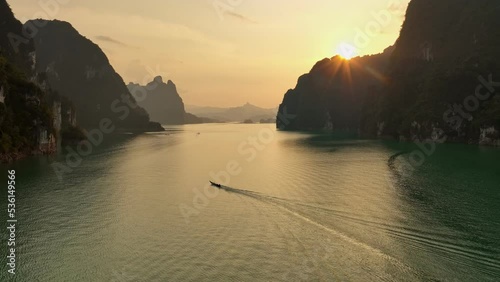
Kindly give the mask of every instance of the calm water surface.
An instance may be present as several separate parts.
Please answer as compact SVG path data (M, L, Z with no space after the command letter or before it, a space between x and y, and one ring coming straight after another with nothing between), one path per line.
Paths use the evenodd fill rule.
M496 281L500 275L500 150L462 145L442 145L419 167L412 169L404 163L415 147L410 144L340 138L329 135L275 132L271 125L200 125L173 128L167 133L136 136L110 137L60 182L49 163L65 158L36 158L1 167L6 182L7 169L17 169L18 265L16 281ZM208 179L228 181L226 190L220 191L206 186ZM6 273L5 258L2 254L0 280L6 281L11 277ZM6 251L6 232L2 232L2 252ZM4 188L0 203L5 207L7 195ZM6 221L6 212L2 207L2 219Z

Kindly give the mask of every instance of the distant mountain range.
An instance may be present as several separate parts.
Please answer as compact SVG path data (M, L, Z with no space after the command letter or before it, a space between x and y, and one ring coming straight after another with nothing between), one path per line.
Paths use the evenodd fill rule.
M224 108L220 107L204 107L200 106L186 105L186 111L196 115L196 116L213 119L223 122L242 122L246 121L249 122L250 120L257 123L265 120L267 122L275 120L278 109L277 108L269 109L261 108L257 106L248 103L244 105L239 107Z

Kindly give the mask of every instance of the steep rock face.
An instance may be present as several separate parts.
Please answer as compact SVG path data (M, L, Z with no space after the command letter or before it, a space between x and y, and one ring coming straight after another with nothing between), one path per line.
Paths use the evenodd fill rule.
M484 145L496 146L500 146L500 131L494 127L491 127L487 128L481 128L480 133L480 135L479 144Z
M23 27L22 23L16 19L6 1L0 1L0 56L4 57L11 66L22 75L24 79L33 83L41 90L39 98L39 106L47 109L51 109L51 115L54 120L53 127L53 132L47 131L48 126L38 123L37 135L39 151L44 152L54 152L57 148L56 143L61 140L61 132L71 127L77 128L75 113L72 102L57 94L50 86L46 76L37 72L36 68L36 55L34 42L32 38L33 30L33 26L26 30ZM73 113L71 121L67 122L69 118L65 116L67 112ZM0 95L0 99L4 104L7 93ZM16 111L20 113L27 108L22 109L17 105ZM41 22L36 22L36 27L41 27ZM17 93L9 93L14 96Z
M52 93L41 88L41 84L32 68L34 51L32 41L23 37L22 25L14 16L6 1L0 1L0 161L10 161L34 154L54 152L56 148L57 128L56 118L58 113L53 106L53 100L50 96Z
M49 153L55 150L56 129L54 127L54 121L52 109L50 105L46 100L46 93L33 83L28 80L25 74L18 69L4 58L0 56L0 86L2 94L2 101L0 104L0 157L1 161L7 161L21 157L41 152L45 153Z
M16 19L6 0L1 0L0 5L0 56L3 56L10 62L23 72L30 77L32 72L34 49L34 44L30 37L25 35L22 23Z
M409 5L404 23L392 57L387 74L390 79L376 103L378 113L372 112L367 114L365 129L372 134L376 131L376 122L385 122L384 135L403 136L423 139L431 136L436 127L441 128L449 140L468 142L478 142L481 127L498 126L500 121L500 102L485 81L500 81L500 22L498 1L491 0L468 1L464 0L413 0ZM479 95L475 95L478 87L482 87ZM418 129L411 125L416 123L420 124Z
M119 130L144 131L151 129L148 113L142 108L138 106L135 100L130 94L122 78L118 75L110 64L108 59L99 47L88 39L78 33L69 23L55 20L51 21L38 20L38 24L42 23L44 27L39 29L34 38L37 59L36 64L37 71L45 73L51 87L62 95L69 97L74 104L78 115L78 123L87 129L98 128L100 121L105 118L109 118ZM27 27L31 22L26 23Z
M338 56L328 59L324 59L316 64L309 73L300 77L295 88L290 90L286 93L283 101L279 108L277 119L277 127L286 130L317 130L326 128L337 130L346 130L357 131L360 123L363 104L368 94L384 85L385 81L384 73L392 48L388 48L381 54L354 58L348 61Z
M144 86L138 84L130 83L127 88L137 101L139 105L147 111L152 119L166 125L177 125L185 123L186 114L183 101L177 91L176 85L170 80L165 84L162 77L158 76L151 82Z
M293 121L282 122L278 116L277 127L294 130L317 129L330 126L334 129L359 128L364 135L375 136L390 136L401 139L425 139L437 135L446 137L447 141L493 143L484 141L484 128L500 128L500 73L500 10L499 1L491 0L468 1L464 0L412 0L409 5L400 36L392 53L353 59L348 64L352 70L348 72L339 71L347 68L338 58L326 59L318 63L310 73L301 77L296 88L287 93L280 108L280 116L297 116ZM344 83L350 79L342 73L351 73L352 83Z

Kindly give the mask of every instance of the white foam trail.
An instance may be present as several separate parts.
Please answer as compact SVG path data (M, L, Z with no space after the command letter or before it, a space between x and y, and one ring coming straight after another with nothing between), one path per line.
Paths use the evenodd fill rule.
M248 196L257 199L267 202L280 209L308 223L313 225L334 235L354 245L361 247L374 253L386 260L390 261L399 267L413 273L418 276L422 276L419 272L395 258L385 253L381 250L359 241L348 236L340 232L328 227L301 214L291 210L280 204L272 200L277 200L286 201L286 200L259 194L255 192L243 190L224 186L221 188L226 191Z

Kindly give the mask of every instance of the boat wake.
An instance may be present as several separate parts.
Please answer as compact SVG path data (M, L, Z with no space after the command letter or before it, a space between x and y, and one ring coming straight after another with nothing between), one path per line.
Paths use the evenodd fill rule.
M389 157L387 164L391 172L399 179L401 178L401 173L398 169L396 165L396 160L401 156L410 153L409 151L401 151L403 152L399 152Z
M489 251L487 247L481 246L468 242L463 242L459 243L455 241L450 241L449 235L443 234L419 234L416 230L408 233L403 231L397 230L387 229L388 233L417 247L425 247L433 249L436 252L441 251L443 255L443 260L451 261L457 257L469 260L474 263L482 266L482 271L488 274L497 273L500 269L500 260L497 253ZM399 191L404 191L398 187L405 187L405 191L406 195L414 196L418 199L422 198L421 192L416 195L412 194L414 190L414 185L410 185L405 182L413 171L412 171L397 161L401 156L411 153L408 151L401 151L389 157L387 163L389 171L386 177L390 186Z
M373 254L377 255L386 261L390 262L400 269L407 273L411 273L417 277L422 278L429 278L396 258L376 248L325 225L313 219L290 207L292 205L297 204L291 202L291 200L275 197L252 191L225 186L219 188L227 192L249 197L262 202L272 205L277 208L288 214L322 230L327 232L332 235L351 244L366 250Z
M221 186L221 190L241 196L251 198L257 201L271 205L280 210L304 222L321 230L325 231L343 241L366 250L371 254L375 254L384 260L392 264L404 272L413 275L419 280L432 280L436 278L426 273L419 271L395 257L387 253L382 250L346 234L311 217L301 211L301 207L305 207L306 211L310 209L319 210L322 212L327 212L329 216L339 217L343 220L359 223L382 231L411 245L419 248L424 247L430 248L443 252L443 260L454 260L445 254L466 257L484 266L481 271L489 274L498 272L498 258L493 254L484 253L484 250L477 249L466 244L460 244L450 241L447 234L427 233L420 230L410 230L404 226L395 226L386 224L382 222L377 222L367 221L361 218L323 207L267 195L257 192L225 186ZM392 157L393 162L399 156L405 154L402 152Z

